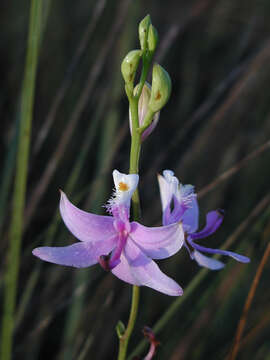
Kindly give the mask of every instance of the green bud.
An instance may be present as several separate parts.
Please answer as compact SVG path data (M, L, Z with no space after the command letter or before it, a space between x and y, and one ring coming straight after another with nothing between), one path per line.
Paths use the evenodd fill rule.
M170 96L171 92L171 80L169 75L160 65L156 64L154 64L152 76L152 89L151 96L148 107L154 112L160 111L165 105L167 102Z
M121 65L121 69L122 75L126 84L133 84L137 68L142 54L141 50L131 50L126 56L123 61Z
M116 331L119 339L124 335L125 331L125 326L122 321L119 320L116 326Z
M151 20L150 15L148 15L140 22L139 27L139 38L142 51L147 49L147 43L149 27L151 23Z
M151 23L149 27L148 38L148 48L150 52L154 52L157 46L158 40L158 33L155 27L154 27Z

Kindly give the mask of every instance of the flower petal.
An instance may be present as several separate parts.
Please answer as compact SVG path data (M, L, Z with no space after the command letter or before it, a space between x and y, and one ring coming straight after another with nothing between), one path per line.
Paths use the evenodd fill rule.
M248 257L238 254L234 252L225 250L213 249L202 246L199 245L193 242L190 237L187 239L190 245L196 250L207 253L212 254L218 254L222 255L229 256L240 262L245 263L251 262L250 261L250 259Z
M210 269L213 270L217 270L221 269L226 265L220 261L213 258L210 258L195 250L192 255L193 255L193 257L197 262L199 265Z
M178 186L179 184L178 179L174 176L174 172L170 170L164 170L163 172L163 176L159 174L158 175L158 180L160 191L162 206L162 207L163 212L170 203L173 195L174 194L176 194L178 190Z
M80 243L76 243L72 245L63 247L41 247L34 249L32 253L36 256L45 261L61 265L70 266L78 268L88 267L97 263L100 255L107 254L112 250L115 245L116 239L115 237L103 241L100 241L96 243L88 242Z
M136 222L131 222L131 231L129 235L139 248L148 256L153 259L163 259L171 256L175 254L182 246L184 242L184 233L183 228L181 223L175 223L170 225L159 227L147 227L140 224Z
M116 232L113 225L114 219L110 216L104 216L92 214L79 209L70 202L64 192L61 192L60 208L60 212L63 220L65 224L72 234L78 239L82 241L90 242L94 242L98 241L114 236Z
M172 224L177 223L181 220L182 223L182 219L183 215L187 210L189 206L184 202L180 202L174 194L172 197L171 204L168 205L163 212L163 214L162 221L163 225L168 225ZM171 205L173 205L173 209L171 209Z
M159 269L158 265L144 254L135 244L129 237L128 239L125 248L121 256L121 263L112 270L112 273L122 280L135 285L147 286L165 294L172 296L179 296L183 294L183 291L179 285L172 279L167 276Z
M223 220L223 214L220 210L209 211L206 217L206 225L203 230L202 230L199 232L190 234L191 238L193 239L197 239L204 238L211 235L212 234L216 231L221 224Z
M117 170L113 170L113 178L115 186L115 200L114 198L115 203L120 204L125 204L129 206L131 198L138 185L139 178L138 174L128 174L121 173Z
M199 220L199 209L197 199L195 194L191 199L188 205L188 207L187 209L182 216L182 221L184 229L186 232L191 233L195 232L198 228Z

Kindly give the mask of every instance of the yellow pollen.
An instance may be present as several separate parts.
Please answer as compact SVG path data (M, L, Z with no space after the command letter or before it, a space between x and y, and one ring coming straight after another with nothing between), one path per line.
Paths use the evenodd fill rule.
M129 188L127 184L122 182L120 182L118 186L118 189L121 191L125 191L129 190Z

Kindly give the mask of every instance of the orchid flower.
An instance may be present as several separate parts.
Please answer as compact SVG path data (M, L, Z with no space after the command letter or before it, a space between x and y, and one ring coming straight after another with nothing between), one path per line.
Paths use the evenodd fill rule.
M222 262L204 255L203 253L227 255L240 262L246 263L250 261L248 257L229 251L208 248L197 244L197 240L212 235L219 227L223 220L223 210L218 210L210 211L206 216L206 225L201 231L197 231L199 222L199 211L197 199L197 196L192 185L183 185L179 183L178 179L174 176L174 172L170 170L163 171L163 176L158 175L163 214L163 225L168 225L177 222L182 224L185 235L185 240L184 245L188 251L191 258L192 259L196 260L199 265L213 270L218 270L226 266Z
M126 175L114 170L113 175L115 190L106 207L111 216L104 216L92 214L79 209L70 202L65 194L61 191L60 210L63 221L72 234L81 241L69 246L61 247L40 247L33 250L33 254L41 259L52 263L80 268L88 267L98 263L106 270L110 270L115 276L128 283L139 286L147 286L165 294L173 296L180 296L183 292L180 286L172 279L164 274L152 259L162 259L172 256L184 245L184 232L181 224L176 223L160 227L147 227L135 222L129 222L131 197L138 184L139 177L135 174Z

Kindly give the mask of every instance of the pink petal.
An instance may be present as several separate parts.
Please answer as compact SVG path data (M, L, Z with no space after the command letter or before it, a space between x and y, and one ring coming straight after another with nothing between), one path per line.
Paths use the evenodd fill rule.
M94 242L98 241L114 236L116 232L113 226L114 219L110 216L104 216L92 214L79 209L70 202L65 194L66 193L61 192L60 209L61 216L67 227L74 236L81 241Z
M32 253L36 256L45 261L61 265L72 266L78 268L88 267L97 263L99 256L109 253L114 247L116 242L116 237L105 240L107 241L100 241L96 243L88 242L80 243L76 243L72 245L63 247L41 247L34 249Z
M163 259L171 256L178 252L184 243L184 233L182 225L178 223L160 227L147 227L140 224L136 222L132 222L130 236L139 248L148 256L153 259Z
M112 270L112 273L122 280L135 285L147 286L156 290L162 293L172 296L181 296L183 293L183 291L179 285L172 279L167 276L159 269L158 265L143 253L135 244L129 237L128 239L125 248L121 256L121 263Z

